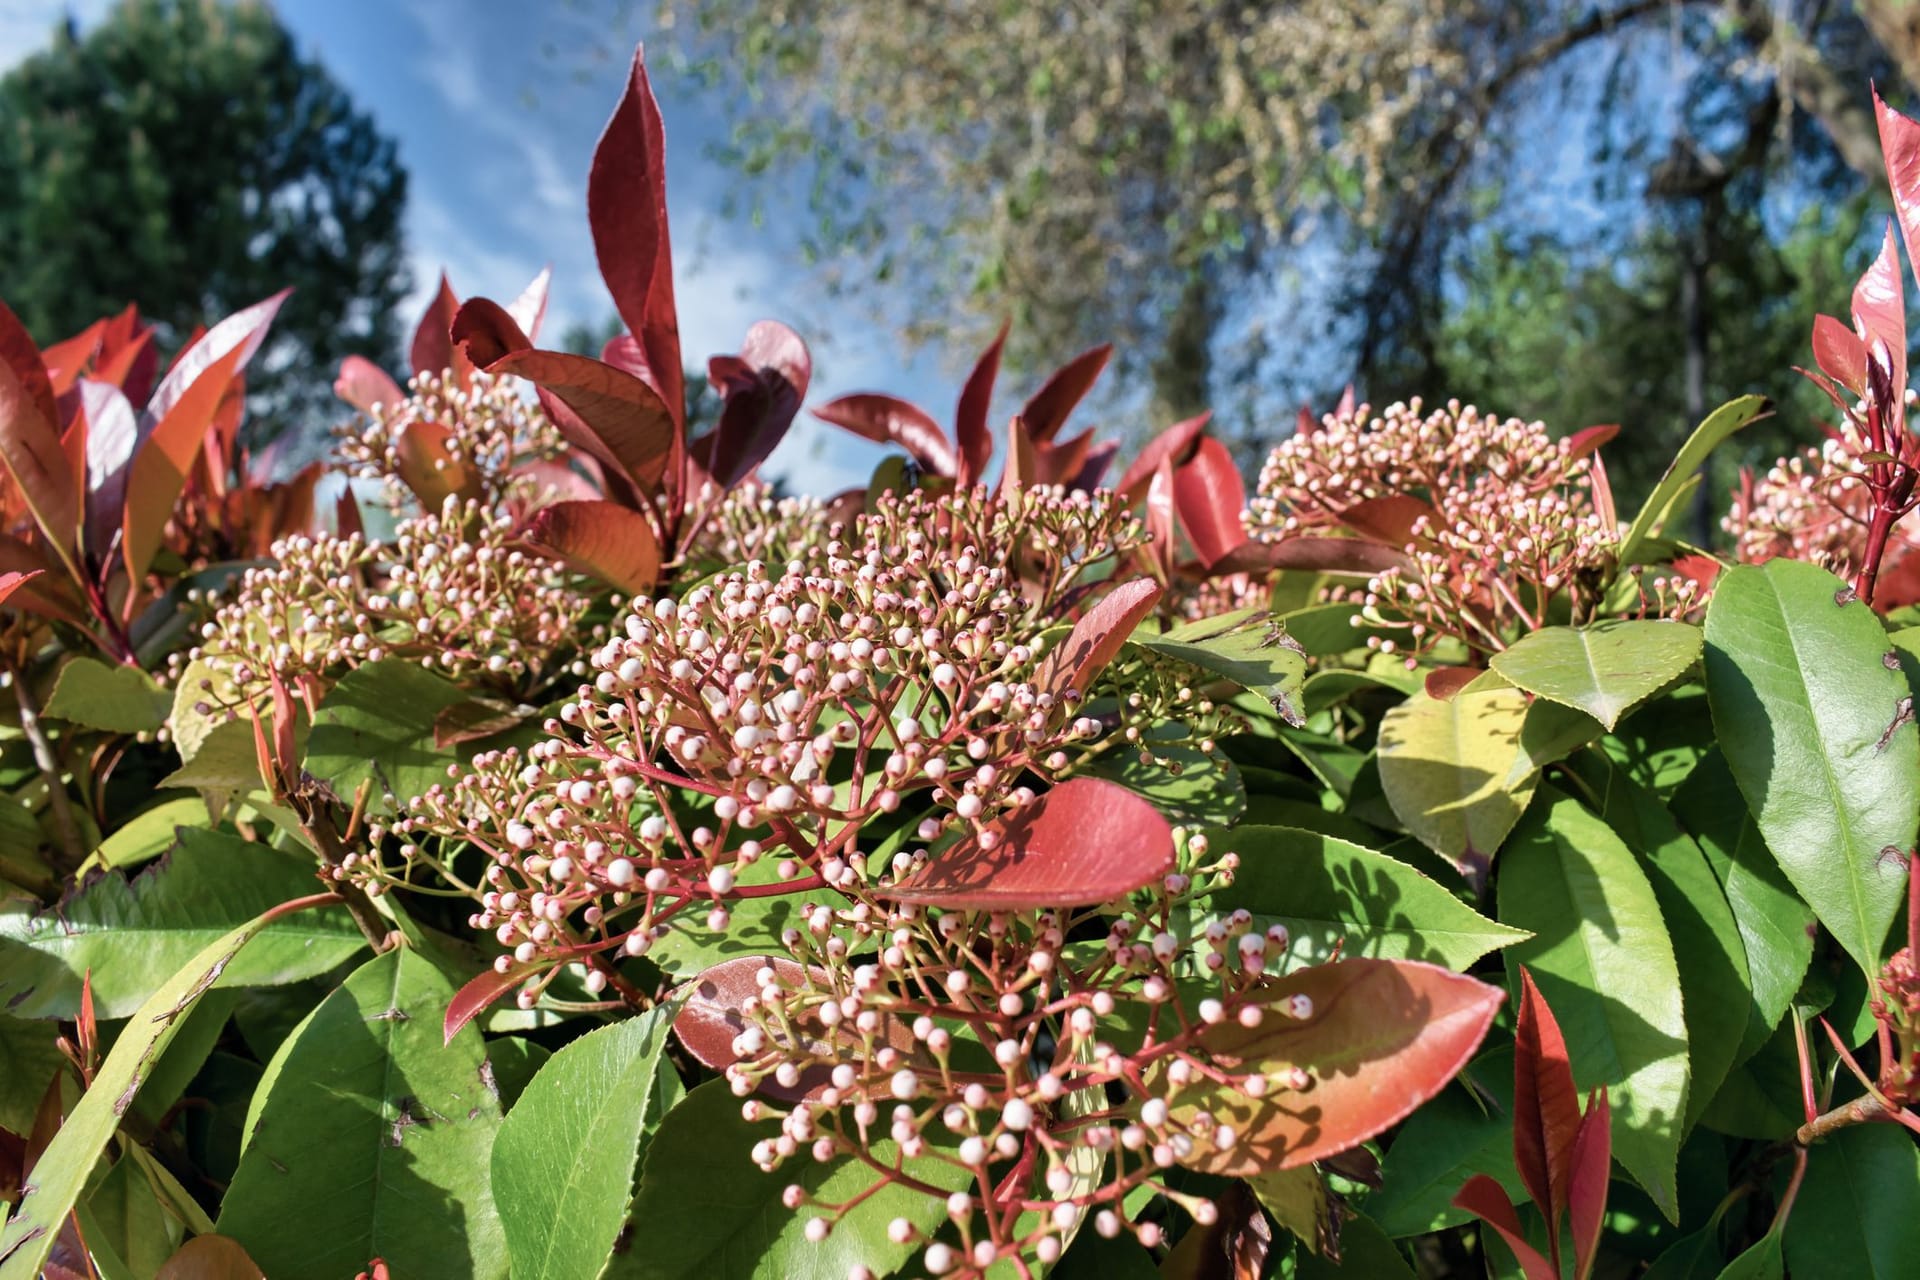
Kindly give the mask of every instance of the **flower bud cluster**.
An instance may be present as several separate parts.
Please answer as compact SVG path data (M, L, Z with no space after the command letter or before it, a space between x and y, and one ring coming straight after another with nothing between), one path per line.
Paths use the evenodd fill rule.
M1453 399L1429 414L1418 397L1388 406L1377 418L1366 404L1345 413L1325 415L1316 431L1298 433L1277 446L1267 459L1243 519L1250 536L1272 542L1294 533L1338 526L1342 512L1362 501L1396 495L1418 495L1445 512L1451 496L1466 493L1487 478L1503 492L1521 497L1565 487L1586 473L1588 462L1572 457L1568 443L1551 439L1542 423L1493 417Z
M749 1120L778 1120L780 1129L750 1153L764 1171L854 1156L899 1185L942 1200L946 1222L930 1233L900 1218L889 1233L896 1243L922 1245L921 1262L934 1275L972 1278L1014 1258L1050 1266L1077 1230L1132 1235L1151 1248L1161 1242L1161 1226L1125 1212L1125 1199L1144 1188L1166 1197L1203 1223L1218 1213L1211 1201L1180 1190L1170 1172L1232 1149L1246 1137L1215 1111L1247 1114L1258 1099L1273 1107L1314 1082L1294 1067L1252 1072L1222 1065L1210 1049L1215 1028L1245 1029L1315 1014L1306 997L1275 997L1266 978L1282 968L1290 940L1284 925L1261 926L1244 910L1208 920L1195 898L1231 876L1237 855L1208 861L1204 836L1183 837L1177 871L1131 900L1096 909L987 912L917 907L888 899L892 868L848 903L808 903L784 939L790 963L769 962L757 972L726 1074ZM813 1238L824 1238L847 1207L814 1200L797 1184L788 1198L812 1214Z
M708 512L687 554L688 572L694 578L757 561L784 565L831 536L840 536L842 530L831 522L826 504L813 497L777 497L771 486L751 481L719 494L710 484L698 495L694 509Z
M1761 476L1744 475L1721 527L1733 538L1735 555L1743 563L1760 563L1782 556L1818 564L1850 580L1864 559L1868 523L1874 502L1866 480L1867 466L1858 456L1864 448L1857 429L1849 421L1819 446L1779 460ZM1916 551L1916 544L1903 527L1896 525L1886 548L1882 577L1896 577L1901 563Z
M509 519L451 498L443 512L402 521L391 543L370 544L358 534L299 536L274 544L274 565L247 570L235 595L203 626L201 643L174 659L174 678L198 661L245 703L267 690L275 674L289 687L317 691L353 667L394 656L508 695L531 694L567 669L590 598L572 588L562 567L517 548Z
M477 369L462 383L452 370L414 375L409 381L405 400L375 405L369 420L357 420L338 433L338 449L345 470L352 476L385 480L395 506L403 504L409 491L400 477L416 466L433 466L468 477L466 492L493 507L517 481L514 468L526 462L556 457L564 446L557 429L538 402L525 394L517 379L498 379ZM431 450L406 440L413 429L430 435L435 445Z

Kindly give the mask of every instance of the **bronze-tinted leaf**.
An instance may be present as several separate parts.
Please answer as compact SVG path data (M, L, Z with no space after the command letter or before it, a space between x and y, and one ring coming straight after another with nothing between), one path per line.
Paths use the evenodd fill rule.
M562 501L537 511L525 533L526 541L538 550L564 562L571 567L629 593L645 593L657 583L660 567L660 552L653 527L644 515L609 501Z

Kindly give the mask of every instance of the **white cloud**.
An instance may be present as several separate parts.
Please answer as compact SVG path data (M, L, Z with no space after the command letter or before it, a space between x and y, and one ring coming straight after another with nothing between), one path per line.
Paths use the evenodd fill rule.
M97 22L109 7L111 0L0 0L0 74L50 45L54 30L71 14L83 29Z

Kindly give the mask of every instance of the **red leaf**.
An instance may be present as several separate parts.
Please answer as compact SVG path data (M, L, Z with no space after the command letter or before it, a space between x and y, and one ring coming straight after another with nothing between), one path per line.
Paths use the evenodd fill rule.
M1010 323L1004 321L995 338L978 359L965 384L956 409L955 433L958 449L957 483L962 487L969 487L981 481L993 450L993 445L988 419L993 389Z
M1038 479L1041 484L1056 485L1071 485L1084 473L1093 448L1095 428L1088 429L1060 443L1034 443L1034 449Z
M1052 440L1097 379L1109 360L1112 352L1111 344L1103 344L1087 350L1056 371L1028 401L1021 412L1035 441L1041 443Z
M157 423L168 416L178 402L209 368L236 351L241 353L232 366L229 378L243 369L264 343L270 326L278 311L292 291L287 289L224 318L188 345L175 360L145 406L143 417L147 423Z
M361 412L370 415L376 405L398 403L406 398L405 393L392 378L371 361L359 355L349 355L343 360L333 388L337 397Z
M683 427L685 394L674 296L665 183L665 144L662 120L646 74L643 49L636 49L625 91L596 146L589 174L587 200L590 225L601 273L619 313L644 355L647 380L668 408L677 438Z
M997 837L990 849L972 832L892 886L882 886L876 891L895 900L954 909L1010 910L1096 905L1158 882L1174 868L1174 851L1170 824L1148 801L1118 784L1093 777L1075 777L985 827Z
M1853 314L1865 330L1866 344L1870 355L1884 346L1896 406L1906 386L1907 355L1903 284L1893 230L1890 224L1884 238L1881 252L1856 284L1852 299ZM1889 424L1889 430L1897 435L1899 422Z
M537 275L514 301L506 306L506 311L530 343L537 339L546 313L552 273L551 267L546 267Z
M1282 569L1303 569L1323 573L1359 576L1372 576L1390 568L1405 567L1408 562L1404 553L1392 547L1355 538L1296 536L1273 543L1249 541L1237 547L1212 568L1216 575L1240 572L1270 572Z
M917 406L892 396L878 393L858 393L838 398L811 410L815 417L877 443L895 444L904 449L925 472L950 479L958 474L958 462L954 448L935 421Z
M117 347L105 346L95 364L94 375L97 379L120 387L132 403L140 403L146 399L152 387L158 361L158 352L152 329L142 329L126 343Z
M1887 106L1874 87L1873 94L1880 139L1895 207L1910 261L1920 270L1920 124ZM1904 391L1904 381L1896 384L1896 391Z
M36 346L10 309L0 302L0 463L12 478L36 521L64 560L70 558L75 547L79 520L75 476L61 444L58 413L49 378Z
M1569 454L1574 459L1583 458L1593 454L1617 437L1620 430L1620 424L1601 424L1587 427L1569 437Z
M414 373L440 375L444 372L454 371L458 381L465 381L459 375L465 371L456 369L451 327L460 304L444 271L440 275L439 288L417 325L410 346L410 362Z
M1016 494L1041 482L1039 463L1034 444L1022 418L1017 415L1010 419L1008 428L1009 448L1000 483L1000 492L1009 495Z
M1574 1140L1569 1188L1572 1234L1576 1263L1574 1280L1585 1280L1590 1274L1603 1226L1611 1164L1610 1109L1606 1087L1601 1086L1588 1100L1586 1111Z
M41 574L40 570L24 572L11 571L0 574L0 604L2 604L27 582Z
M1504 995L1499 988L1434 965L1407 961L1355 959L1312 966L1259 984L1253 995L1267 1012L1252 1028L1233 1019L1205 1026L1197 1041L1227 1076L1301 1069L1310 1077L1306 1088L1276 1087L1255 1099L1232 1083L1211 1082L1176 1093L1172 1122L1184 1128L1201 1109L1235 1132L1236 1142L1222 1150L1203 1137L1183 1164L1200 1171L1234 1178L1303 1165L1353 1147L1395 1124L1442 1089L1466 1063L1481 1042ZM1303 996L1311 1008L1303 1016L1289 1006Z
M540 552L561 560L573 568L630 593L645 593L659 581L660 557L655 530L644 515L611 501L561 501L536 512L523 537Z
M515 318L504 308L487 298L473 298L461 305L451 322L450 337L452 343L474 367L487 368L511 353L531 348L531 341Z
M1115 440L1106 440L1090 446L1079 473L1062 481L1070 490L1092 491L1097 488L1119 451L1119 442Z
M1485 1174L1476 1174L1453 1199L1452 1204L1475 1215L1496 1231L1514 1253L1520 1264L1525 1280L1558 1280L1558 1271L1528 1241L1506 1192L1495 1179Z
M1177 535L1174 506L1174 479L1171 459L1163 456L1148 485L1145 497L1145 525L1149 540L1144 554L1162 582L1171 582L1174 575Z
M1137 502L1144 496L1161 461L1170 460L1176 465L1182 461L1210 419L1210 412L1203 413L1175 424L1160 433L1146 445L1125 471L1116 490L1128 505Z
M415 418L406 423L394 440L398 475L429 513L439 513L448 497L458 494L462 499L480 496L480 477L455 460L450 449L451 431L438 421Z
M196 1236L186 1241L160 1266L154 1280L262 1280L263 1274L238 1241L218 1235L208 1234Z
M1448 701L1485 672L1480 668L1464 666L1434 668L1426 675L1424 683L1425 690L1430 697L1440 701Z
M532 968L514 967L502 974L490 966L464 984L451 1000L443 1021L443 1043L447 1044L473 1019L514 988L522 983L536 971Z
M1521 968L1522 989L1515 1033L1514 1151L1516 1167L1532 1198L1548 1218L1550 1247L1557 1264L1560 1214L1567 1208L1575 1141L1581 1123L1580 1106L1565 1042L1552 1012L1525 967Z
M84 378L77 384L86 421L86 466L84 536L88 550L103 561L111 549L112 537L119 532L127 481L140 435L138 418L130 402L117 386Z
M1821 313L1815 317L1811 338L1816 363L1825 374L1845 387L1858 399L1866 396L1867 358L1865 346L1853 330L1836 318Z
M1216 438L1203 437L1190 460L1174 471L1174 502L1183 527L1203 565L1209 568L1247 538L1239 516L1246 502L1243 480L1227 446Z
M140 585L161 543L163 531L231 383L257 344L243 340L228 344L224 356L198 367L197 376L181 390L163 417L151 425L134 458L125 492L122 551L130 583ZM216 326L198 346L211 347L219 336L221 326ZM185 355L166 376L170 383L185 359ZM164 383L154 400L159 403L167 387Z
M108 321L101 318L76 335L41 350L40 356L50 381L52 392L57 398L71 388L100 351Z
M721 488L732 488L767 459L788 430L803 401L812 374L811 357L803 340L789 326L773 321L759 321L750 328L739 357L715 356L709 363L709 381L723 396L724 405L717 428L694 446L698 462Z
M1084 696L1094 677L1119 653L1122 646L1142 621L1151 613L1163 594L1163 587L1149 578L1141 577L1114 587L1077 620L1070 634L1044 662L1036 683L1057 695L1071 688Z
M573 413L556 418L556 425L571 442L638 487L649 489L659 484L675 446L678 419L652 386L613 366L588 357L541 350L522 350L508 355L488 367L489 372L525 377L553 395Z
M1414 527L1420 519L1437 520L1437 513L1429 503L1409 495L1395 494L1365 500L1342 509L1338 516L1343 525L1361 537L1384 546L1401 549L1415 539Z

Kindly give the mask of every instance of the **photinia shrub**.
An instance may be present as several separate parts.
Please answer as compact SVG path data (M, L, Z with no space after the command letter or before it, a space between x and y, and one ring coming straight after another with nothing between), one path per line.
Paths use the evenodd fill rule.
M163 372L134 310L42 349L0 308L0 672L13 705L0 756L0 1277L867 1277L1901 1274L1920 1247L1920 977L1916 977L1920 623L1905 517L1920 499L1894 238L1855 292L1853 323L1815 322L1814 361L1840 415L1825 444L1740 485L1724 555L1675 534L1709 453L1768 409L1753 396L1711 414L1637 514L1615 508L1598 427L1568 436L1450 401L1306 412L1249 483L1203 415L1165 429L1119 469L1116 445L1067 427L1110 352L1073 358L995 428L1001 333L967 377L949 428L904 399L864 392L814 407L821 420L899 449L860 490L781 497L757 473L806 402L811 358L797 334L768 320L706 366L720 419L691 436L664 195L663 123L638 56L588 182L591 234L625 330L597 359L539 348L546 276L505 305L441 288L415 332L405 379L353 358L337 384L354 413L325 468L353 482L322 511L319 464L285 479L241 447L242 376L279 299L214 324ZM1920 127L1878 106L1908 248L1920 225Z

